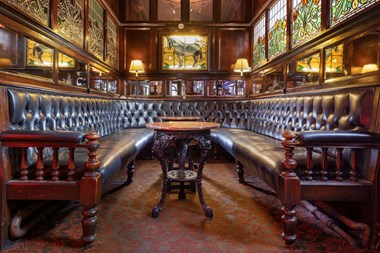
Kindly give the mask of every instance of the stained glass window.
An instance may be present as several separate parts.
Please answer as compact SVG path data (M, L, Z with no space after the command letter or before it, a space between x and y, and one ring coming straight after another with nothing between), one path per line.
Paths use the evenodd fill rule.
M103 59L104 47L103 49L104 39L104 26L103 28L104 20L104 10L98 2L97 0L90 0L89 3L89 31L88 47L89 51L96 55L98 58Z
M265 16L262 16L259 20L254 26L254 34L253 55L253 63L254 67L256 67L260 66L266 62L265 53L265 45L266 41L265 34Z
M343 76L343 44L333 46L325 49L325 78L327 79L336 77Z
M30 16L34 19L46 26L50 25L49 24L50 6L50 1L48 0L4 0L7 2L17 8L24 13Z
M298 45L305 41L310 39L314 37L321 32L321 0L293 0L292 3L291 25L292 41L292 45L293 47Z
M369 6L379 1L380 0L331 0L331 25L333 26L359 12Z
M208 37L199 35L174 35L170 36L162 36L162 70L207 70L208 66Z
M27 43L26 44L27 48L26 61L26 65L29 66L50 67L54 66L53 65L53 49L29 39L27 39Z
M268 44L268 55L269 59L270 59L282 53L286 50L286 12L287 0L278 0L269 10L269 25Z
M59 0L58 7L58 33L70 41L74 43L80 47L83 47L84 23L84 0Z
M107 21L107 44L106 59L107 63L108 63L114 66L117 66L118 58L118 52L117 43L118 39L117 32L117 27L115 23L108 16Z

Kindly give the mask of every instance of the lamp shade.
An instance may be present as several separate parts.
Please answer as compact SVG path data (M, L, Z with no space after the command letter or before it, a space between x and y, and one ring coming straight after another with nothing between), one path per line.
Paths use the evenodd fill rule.
M234 72L238 72L242 73L245 72L249 72L250 70L250 68L248 64L248 60L244 58L241 58L237 59L237 60L235 64L234 71Z
M365 64L362 69L361 72L361 73L365 73L374 71L378 71L379 69L378 65L376 64Z
M141 73L145 72L143 65L141 60L132 60L130 65L129 72L134 73Z

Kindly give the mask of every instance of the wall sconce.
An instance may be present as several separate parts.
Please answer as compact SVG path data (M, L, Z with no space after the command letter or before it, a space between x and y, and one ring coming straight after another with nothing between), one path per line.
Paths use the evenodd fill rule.
M251 69L248 64L248 60L244 58L241 58L237 59L237 60L235 64L234 71L235 72L240 72L241 76L241 80L243 77L243 73L245 72L249 72Z
M136 83L134 89L134 95L137 96L138 78L138 74L140 73L144 73L145 71L141 60L132 60L130 65L129 72L137 74L136 75Z
M378 65L376 64L365 64L362 69L361 72L362 74L365 73L376 71L380 70L379 69Z

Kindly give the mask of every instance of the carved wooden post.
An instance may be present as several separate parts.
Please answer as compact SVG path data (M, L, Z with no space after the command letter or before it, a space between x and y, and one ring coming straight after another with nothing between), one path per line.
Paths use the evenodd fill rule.
M97 215L97 210L96 205L100 202L102 190L102 183L101 176L98 171L100 166L100 162L96 158L96 151L99 146L98 140L100 137L96 132L92 132L85 135L88 141L87 145L88 153L88 160L85 164L85 173L83 177L80 182L80 202L83 207L82 216L83 214L82 225L83 232L82 241L85 243L90 243L94 241L96 236Z
M285 139L282 143L284 150L285 158L282 162L283 172L277 177L278 193L279 198L283 205L283 213L282 217L283 233L282 235L287 245L293 244L296 240L297 236L296 235L297 218L296 217L296 206L300 201L300 180L294 171L297 166L296 162L293 158L294 143L293 139L297 136L291 130L286 130L283 135Z

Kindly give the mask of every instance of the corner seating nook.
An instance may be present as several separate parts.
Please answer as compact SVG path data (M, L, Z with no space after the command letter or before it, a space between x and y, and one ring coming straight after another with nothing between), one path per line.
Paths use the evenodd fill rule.
M153 132L145 128L146 123L159 120L158 116L202 116L205 120L221 123L222 128L212 130L212 141L226 150L236 159L239 181L244 183L244 169L251 170L275 191L283 206L283 236L287 245L296 241L296 207L300 200L344 201L357 201L368 207L368 221L373 233L372 243L376 243L379 239L376 230L379 226L379 162L378 155L380 138L373 128L379 90L374 88L328 92L321 94L284 94L275 98L249 99L239 101L211 100L192 101L154 100L135 99L131 100L107 99L88 96L78 97L71 95L2 87L2 92L8 98L3 113L9 121L1 135L3 158L3 171L7 200L38 199L76 199L83 205L83 241L89 243L95 239L96 216L96 205L100 200L101 194L116 186L131 183L133 174L133 161L143 148L150 145L153 139ZM115 184L122 167L128 167L128 179ZM12 147L21 147L21 163L14 164L12 157L18 153ZM52 147L53 152L44 152L44 147ZM30 146L37 149L25 149Z

